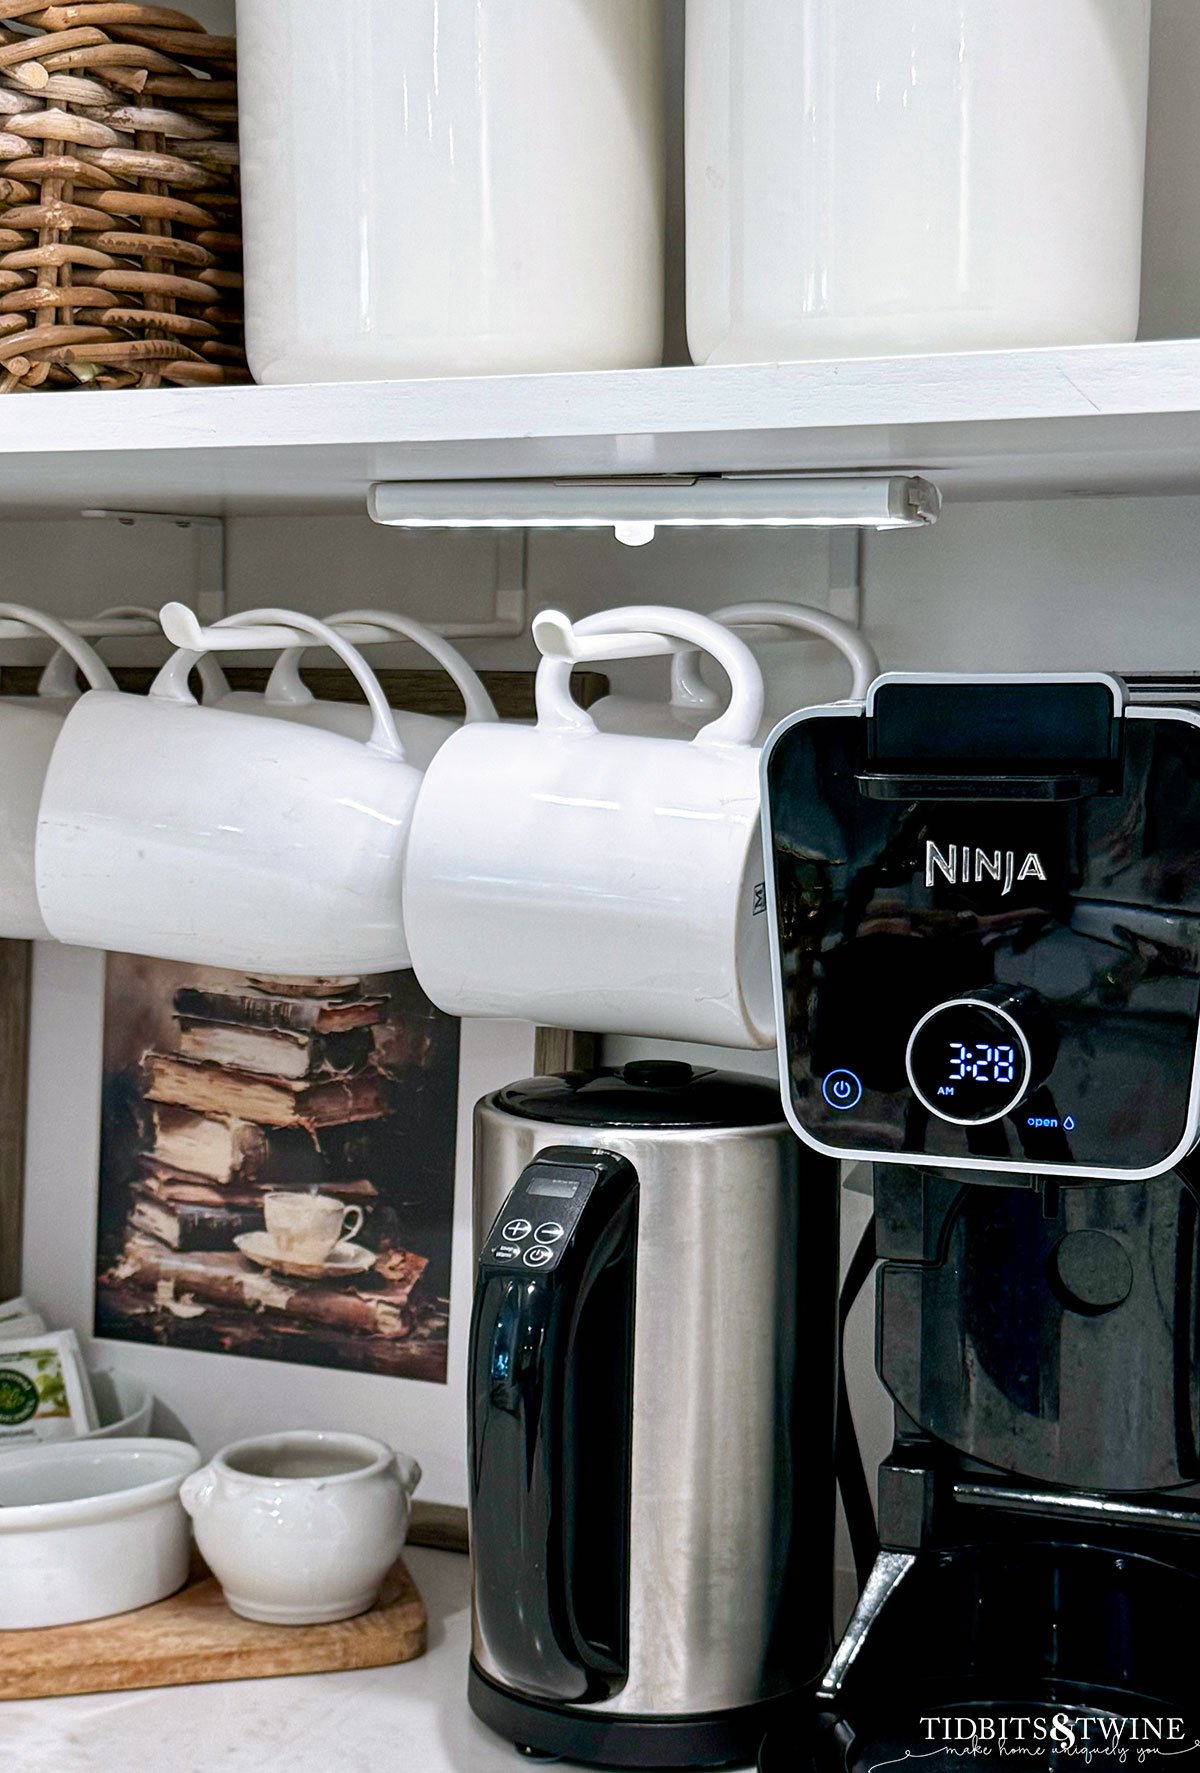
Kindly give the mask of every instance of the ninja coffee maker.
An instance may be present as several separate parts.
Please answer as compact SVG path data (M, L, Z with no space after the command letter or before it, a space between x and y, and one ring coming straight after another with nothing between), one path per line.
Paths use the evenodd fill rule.
M474 1593L470 1705L484 1722L526 1752L615 1767L704 1767L751 1762L768 1724L790 1725L829 1660L833 1551L837 1240L837 1166L804 1150L786 1123L774 1085L676 1061L648 1060L510 1085L480 1102L475 1119L475 1227L478 1264L469 1360L470 1490Z
M805 710L776 729L764 759L784 1105L799 1137L817 1152L874 1165L878 1372L894 1403L894 1447L878 1473L878 1552L853 1618L820 1687L815 1765L857 1771L920 1752L933 1768L938 1744L1005 1739L1052 1756L1113 1720L1165 1751L1195 1742L1191 1625L1200 1606L1200 1183L1197 1058L1200 1011L1200 709L1132 704L1118 678L1084 674L1026 678L881 676L862 702ZM773 1738L762 1765L794 1765L795 1743Z

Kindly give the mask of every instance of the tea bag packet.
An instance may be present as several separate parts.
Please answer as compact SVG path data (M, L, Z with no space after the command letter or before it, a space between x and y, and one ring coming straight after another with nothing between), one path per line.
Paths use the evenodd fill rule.
M21 1295L14 1299L0 1302L0 1336L7 1339L17 1335L41 1335L47 1330L43 1317L33 1309L28 1300Z
M6 1334L6 1325L0 1322L0 1447L82 1436L98 1425L94 1400L74 1330L65 1330L40 1334Z

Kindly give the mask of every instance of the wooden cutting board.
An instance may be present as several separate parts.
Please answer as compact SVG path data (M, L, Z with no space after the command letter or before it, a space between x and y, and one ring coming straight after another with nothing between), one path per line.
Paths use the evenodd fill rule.
M427 1625L424 1603L402 1559L389 1571L377 1606L358 1617L330 1624L287 1627L244 1621L229 1610L216 1580L198 1563L185 1587L172 1597L136 1611L84 1623L31 1630L0 1631L0 1701L376 1667L412 1660L425 1652Z

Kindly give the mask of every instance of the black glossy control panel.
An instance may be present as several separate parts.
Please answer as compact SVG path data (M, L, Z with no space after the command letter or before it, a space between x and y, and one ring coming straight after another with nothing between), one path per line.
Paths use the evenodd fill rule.
M866 710L815 712L782 731L766 768L792 1119L805 1136L827 1149L977 1165L1126 1172L1163 1169L1195 1140L1190 1103L1200 1015L1200 726L1173 710L1139 709L1112 715L1109 738L1090 706L1086 756L1070 757L1070 736L1010 762L1002 754L1007 736L1020 734L1022 710L1019 684L993 694L987 755L957 762L952 755L883 757ZM906 752L919 752L919 732L938 730L937 711L912 697ZM1003 1017L975 1003L1009 1005Z
M515 1185L488 1236L480 1257L481 1265L491 1270L521 1270L543 1273L556 1267L604 1168L600 1159L581 1149L578 1160L561 1158L535 1159Z

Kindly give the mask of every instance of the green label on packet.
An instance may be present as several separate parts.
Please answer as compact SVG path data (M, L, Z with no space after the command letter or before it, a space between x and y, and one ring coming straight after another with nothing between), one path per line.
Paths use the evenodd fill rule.
M26 1375L12 1368L0 1368L0 1425L9 1426L21 1424L29 1420L37 1413L40 1400L38 1388Z

